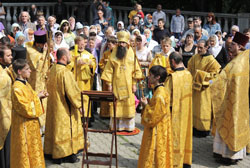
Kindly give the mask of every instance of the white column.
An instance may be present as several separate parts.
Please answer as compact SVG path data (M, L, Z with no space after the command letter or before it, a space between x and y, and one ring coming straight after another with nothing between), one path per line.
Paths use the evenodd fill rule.
M10 6L9 6L7 7L6 8L7 17L6 15L7 26L7 29L10 30L11 28L11 19L10 10Z
M17 21L17 17L20 17L16 15L17 13L17 6L12 7L14 8L13 18L13 22L16 23Z
M123 19L124 23L124 27L126 24L126 28L127 27L129 23L128 16L128 12L130 11L125 10L124 13L124 21ZM116 21L114 24L117 25Z
M165 24L166 28L169 28L170 26L170 20L169 22L170 18L169 20L169 14L168 13L164 13L166 14L166 23Z
M229 28L228 30L228 18L223 18L225 19L224 24L223 32L224 30L224 32L228 32Z
M45 15L46 19L50 16L50 15L49 11L50 13L50 6L48 6L46 7L45 5L46 11L46 17Z

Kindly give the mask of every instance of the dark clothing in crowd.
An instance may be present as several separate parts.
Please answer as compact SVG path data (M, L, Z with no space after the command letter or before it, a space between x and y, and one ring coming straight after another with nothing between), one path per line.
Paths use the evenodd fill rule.
M153 34L153 40L157 41L160 45L161 38L162 39L167 36L169 37L170 35L169 31L166 29L160 30L159 28L155 28L157 29L154 29Z
M185 66L186 67L187 67L189 59L194 55L195 55L196 46L194 44L191 50L189 51L185 51L185 45L184 45L182 46L181 47L182 51L183 63Z
M58 23L60 24L63 19L67 19L67 9L66 4L62 3L56 3L54 7L54 15L56 16L57 22Z

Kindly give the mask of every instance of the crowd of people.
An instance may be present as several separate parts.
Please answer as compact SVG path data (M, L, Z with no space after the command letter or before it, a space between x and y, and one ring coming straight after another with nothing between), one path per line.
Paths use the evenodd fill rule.
M156 11L145 15L140 4L136 4L128 16L129 26L125 27L124 22L120 19L115 26L112 11L107 1L94 1L90 8L93 13L93 25L83 23L81 15L83 11L78 11L79 17L66 18L65 11L66 5L59 0L54 10L56 14L45 18L44 13L38 10L35 5L31 5L31 11L21 11L17 23L13 23L9 31L4 21L0 20L0 138L0 167L7 168L45 167L45 157L58 164L65 162L75 163L79 161L77 154L84 150L82 120L91 110L89 128L94 120L94 116L98 115L102 118L110 118L110 129L113 129L114 122L113 107L112 103L94 103L89 107L89 96L83 95L83 109L81 99L81 91L91 90L102 91L112 91L116 98L116 125L117 131L124 132L131 132L135 130L135 113L141 113L141 121L144 126L144 131L138 163L138 167L142 168L149 167L192 167L192 137L205 137L211 134L214 136L213 149L215 160L224 164L234 164L243 159L250 150L249 107L249 68L250 28L245 30L241 33L237 25L233 25L230 32L222 32L220 24L216 22L215 14L211 12L207 15L207 22L202 26L201 16L190 17L185 21L180 9L176 9L176 14L172 16L170 27L165 28L166 16L161 5L157 5ZM0 18L5 15L4 8L0 6ZM99 106L100 113L96 114ZM44 136L44 145L41 143Z

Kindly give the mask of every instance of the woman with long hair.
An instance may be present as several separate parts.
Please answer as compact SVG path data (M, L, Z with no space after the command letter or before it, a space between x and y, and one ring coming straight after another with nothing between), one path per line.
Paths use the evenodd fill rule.
M186 68L188 63L188 62L191 57L197 53L197 49L195 45L194 44L194 39L193 34L187 34L184 45L181 46L179 52L182 55L183 59L183 63L185 66Z
M217 30L221 31L221 27L219 23L216 23L216 21L214 13L210 12L209 14L208 12L207 18L207 22L204 26L204 29L207 30L207 31L209 35L210 36L216 33L216 31L219 31Z

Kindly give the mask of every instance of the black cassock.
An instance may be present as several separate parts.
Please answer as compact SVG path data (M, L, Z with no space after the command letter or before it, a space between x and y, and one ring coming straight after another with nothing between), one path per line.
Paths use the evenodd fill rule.
M10 168L10 138L11 140L10 136L11 138L10 134L11 136L11 132L10 130L5 140L5 143L2 149L1 151L0 149L0 168Z

